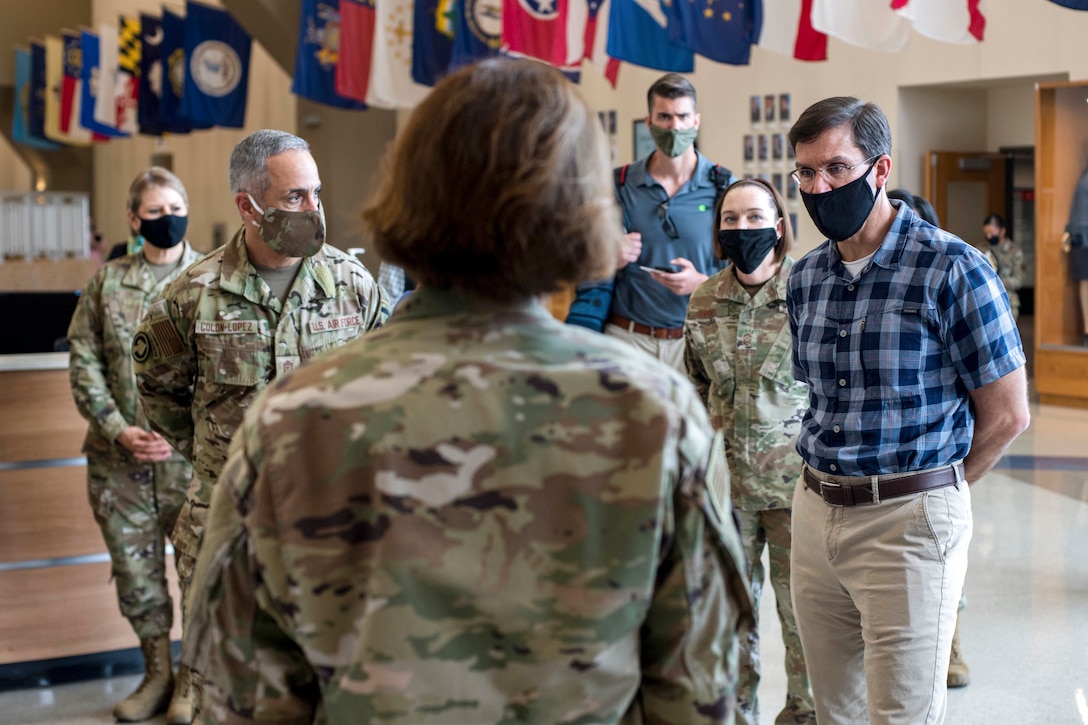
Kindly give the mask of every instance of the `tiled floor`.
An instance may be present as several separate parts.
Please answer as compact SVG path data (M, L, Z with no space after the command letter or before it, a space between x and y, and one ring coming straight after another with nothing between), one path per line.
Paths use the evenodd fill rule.
M1016 441L999 468L972 487L975 529L966 588L970 602L961 620L962 645L973 676L970 686L950 692L949 725L1001 724L1018 725L1088 725L1088 411L1035 405L1030 429ZM60 725L87 725L112 722L111 707L134 687L139 677L132 676L47 688L0 693L0 724L46 723ZM763 603L765 677L761 693L766 720L784 698L785 678L780 666L783 654L773 609L773 594L768 592Z

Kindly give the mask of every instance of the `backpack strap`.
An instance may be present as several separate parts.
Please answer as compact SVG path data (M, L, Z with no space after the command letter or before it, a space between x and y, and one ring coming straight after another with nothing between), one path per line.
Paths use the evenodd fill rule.
M710 178L716 187L719 193L723 192L730 184L730 180L733 176L731 170L719 164L717 164L710 169Z

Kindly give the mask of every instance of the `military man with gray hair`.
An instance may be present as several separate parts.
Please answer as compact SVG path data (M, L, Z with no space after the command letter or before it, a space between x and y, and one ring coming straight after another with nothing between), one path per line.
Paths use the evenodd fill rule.
M355 258L325 243L325 215L319 196L322 183L307 141L283 131L259 130L238 143L231 154L229 179L242 226L229 242L200 261L169 285L145 316L132 343L140 396L151 427L194 464L194 478L174 533L179 579L185 599L202 536L210 494L226 458L228 445L255 395L275 378L327 350L335 348L384 323L391 304L366 268Z

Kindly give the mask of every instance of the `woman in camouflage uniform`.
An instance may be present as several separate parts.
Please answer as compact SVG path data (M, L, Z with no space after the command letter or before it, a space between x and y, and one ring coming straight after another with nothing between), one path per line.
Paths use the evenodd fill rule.
M1001 215L991 214L983 220L983 233L988 243L986 254L1005 287L1014 319L1018 318L1020 303L1018 291L1024 282L1024 254L1019 244L1007 236L1006 222Z
M184 239L188 213L186 190L179 179L165 168L151 167L136 177L130 188L127 216L131 230L146 241L141 250L108 262L94 274L82 295L69 328L71 385L76 404L89 426L83 448L87 458L89 500L111 556L120 608L140 639L147 673L135 692L115 707L114 716L125 723L145 720L167 708L176 689L182 702L187 697L187 678L181 675L175 684L169 638L174 608L167 586L164 539L170 535L191 478L191 466L156 433L151 432L138 401L131 348L136 326L164 286L200 256ZM190 722L183 706L171 708L170 723Z
M747 570L757 611L764 580L763 549L769 549L770 575L785 643L788 684L786 703L774 723L815 723L814 707L791 600L790 585L791 505L793 490L803 464L792 443L807 405L807 388L794 380L791 370L791 343L785 297L793 236L782 197L770 183L755 177L734 183L716 200L717 254L733 263L700 285L691 296L685 327L686 359L689 374L708 409L712 424L723 432L732 483L731 495L747 557ZM757 688L760 677L759 634L758 622L741 644L737 723L759 724Z

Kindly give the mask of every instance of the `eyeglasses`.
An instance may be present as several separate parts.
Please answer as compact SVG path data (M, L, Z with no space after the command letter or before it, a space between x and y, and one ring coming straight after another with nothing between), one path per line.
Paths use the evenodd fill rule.
M658 216L661 221L663 230L670 238L675 239L679 238L678 231L674 223L669 214L669 202L667 200L659 205L657 209Z
M834 163L822 168L816 169L805 167L798 168L791 172L791 176L802 189L809 189L814 185L818 174L822 176L831 185L836 185L845 181L852 170L877 159L879 155L864 160L852 165L848 165L840 163Z

